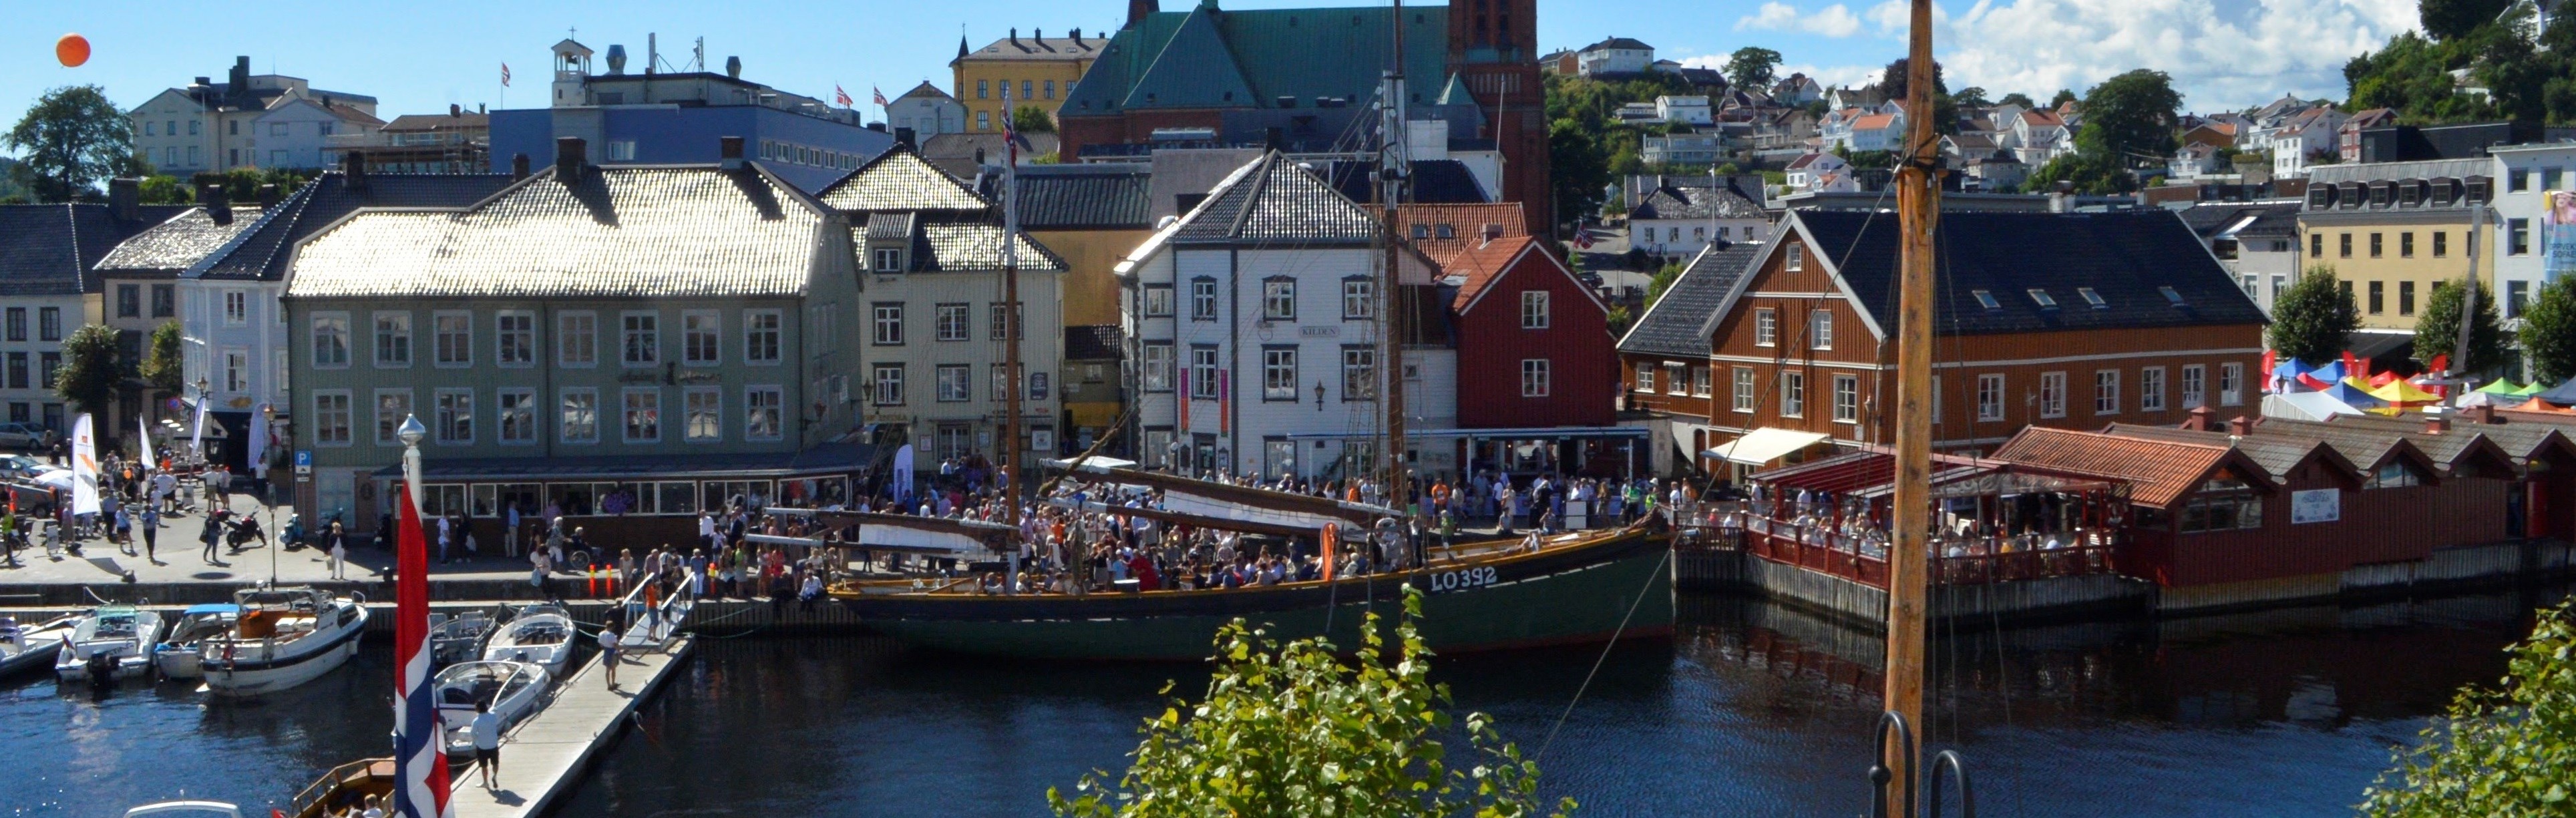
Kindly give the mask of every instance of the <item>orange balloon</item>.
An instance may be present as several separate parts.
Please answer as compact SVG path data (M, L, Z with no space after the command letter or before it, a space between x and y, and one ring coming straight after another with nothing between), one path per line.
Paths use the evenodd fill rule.
M91 46L86 38L76 33L67 33L57 40L56 53L61 64L66 67L77 67L85 64L91 55Z

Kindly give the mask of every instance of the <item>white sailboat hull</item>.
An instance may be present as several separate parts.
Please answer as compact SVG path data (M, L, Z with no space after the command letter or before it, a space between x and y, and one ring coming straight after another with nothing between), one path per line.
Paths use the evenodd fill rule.
M364 606L342 601L349 614L330 613L335 623L297 639L269 644L247 641L231 646L215 641L204 643L199 663L207 688L219 696L252 696L294 688L340 667L358 652L369 613Z

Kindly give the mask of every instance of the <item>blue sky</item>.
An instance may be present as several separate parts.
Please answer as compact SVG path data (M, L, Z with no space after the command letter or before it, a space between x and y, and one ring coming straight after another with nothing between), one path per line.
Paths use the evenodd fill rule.
M665 59L684 63L693 38L704 37L710 67L739 54L747 78L827 99L836 83L864 105L873 86L892 96L926 78L946 87L961 28L978 47L1014 26L1060 36L1067 29L1110 30L1123 19L1125 4L1103 0L1064 3L1021 0L763 4L668 0L575 3L550 0L441 0L392 4L279 0L185 4L84 0L16 3L0 40L0 110L11 119L47 87L101 83L118 104L129 107L197 75L222 76L236 54L251 55L255 71L306 77L318 87L377 96L382 116L443 111L448 104L530 107L544 99L549 47L573 27L595 49L622 42L640 64L647 32L659 32ZM2341 63L2414 23L2415 0L1940 0L1939 52L1952 85L2045 95L2140 66L2169 71L2194 110L2248 107L2282 94L2342 98ZM1802 70L1830 82L1863 83L1903 50L1903 5L1890 0L1541 0L1539 24L1543 48L1575 47L1614 35L1642 38L1668 58L1713 65L1738 46L1761 45L1784 53L1784 70ZM62 68L53 59L54 38L76 30L91 39L95 54L83 68ZM1326 0L1221 0L1237 8L1342 4ZM505 95L497 80L505 60L517 76Z

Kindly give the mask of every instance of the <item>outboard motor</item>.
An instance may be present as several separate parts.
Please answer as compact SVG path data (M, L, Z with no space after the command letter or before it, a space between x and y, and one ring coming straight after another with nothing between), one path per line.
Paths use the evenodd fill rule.
M113 684L117 658L109 651L102 651L87 657L86 668L94 686L105 687Z

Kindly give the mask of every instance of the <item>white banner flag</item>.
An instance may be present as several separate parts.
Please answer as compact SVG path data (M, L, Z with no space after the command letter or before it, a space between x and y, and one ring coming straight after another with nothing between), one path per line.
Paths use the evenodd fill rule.
M204 452L202 441L208 417L210 396L200 395L195 408L193 432L191 438L191 450L202 459Z
M249 449L254 476L259 479L266 479L269 461L267 451L269 444L269 431L268 426L270 414L267 406L263 405L254 415L251 422Z
M152 448L150 423L145 418L137 417L140 435L138 439L140 449L142 465L147 469L157 466L157 459L154 454Z
M96 456L92 417L86 413L79 415L74 425L72 454L74 459L73 513L78 514L96 514L102 511L98 486L100 468Z

